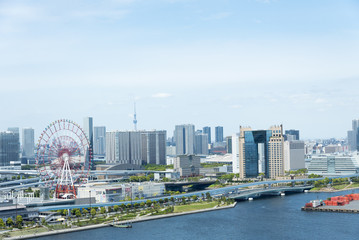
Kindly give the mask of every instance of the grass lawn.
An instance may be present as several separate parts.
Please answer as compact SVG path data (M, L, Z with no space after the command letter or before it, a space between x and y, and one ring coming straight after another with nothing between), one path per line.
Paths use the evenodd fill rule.
M188 205L184 205L174 206L174 213L186 212L191 211L204 209L211 208L215 207L217 204L217 202L203 202L201 203L195 203Z
M332 187L337 190L339 190L343 189L349 185L350 184L342 184L338 185L333 185Z
M32 235L44 232L45 232L49 231L47 229L43 227L39 227L39 228L26 229L16 230L18 231L13 231L9 232L9 233L11 237L27 235Z
M359 183L354 183L349 187L354 187L352 188L356 187L359 187Z

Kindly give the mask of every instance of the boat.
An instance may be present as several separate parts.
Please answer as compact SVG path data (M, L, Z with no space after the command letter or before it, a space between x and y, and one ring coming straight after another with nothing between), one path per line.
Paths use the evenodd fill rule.
M112 223L111 225L112 227L123 228L132 228L132 224L129 222L128 222L124 224L118 224Z

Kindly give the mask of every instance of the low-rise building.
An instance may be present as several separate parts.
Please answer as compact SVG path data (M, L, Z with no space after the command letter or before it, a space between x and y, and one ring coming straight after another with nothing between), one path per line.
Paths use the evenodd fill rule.
M326 176L336 176L354 174L358 173L359 168L357 156L343 155L320 155L318 156L313 156L311 161L308 167L308 174L316 174Z
M25 220L32 220L39 217L39 213L36 209L32 208L28 208L25 206L21 204L15 204L14 205L13 200L6 200L2 202L0 202L0 217L5 223L8 218L12 218L14 222L16 218L16 215L20 215Z
M145 182L141 183L113 184L103 183L96 183L86 184L83 186L78 188L78 198L84 198L95 197L97 202L116 202L132 198L132 199L139 198L146 198L160 196L164 195L165 187L163 183Z
M200 163L200 158L199 156L191 155L179 155L174 161L174 170L178 172L180 172L180 176L183 177L197 176L201 173L200 172L199 170L201 166Z
M166 171L164 172L158 172L154 173L154 179L155 181L159 181L163 179L164 178L166 178L170 180L176 180L180 178L180 173L178 172L176 172L172 169L166 169Z

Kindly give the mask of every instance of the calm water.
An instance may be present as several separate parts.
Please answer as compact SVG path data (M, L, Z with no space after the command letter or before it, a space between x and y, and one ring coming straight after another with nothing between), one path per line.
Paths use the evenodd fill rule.
M342 239L357 239L359 235L359 214L315 212L306 212L299 210L307 202L313 199L326 199L327 197L350 193L359 193L359 190L336 193L308 193L288 195L283 197L273 197L262 199L256 199L251 202L239 202L235 208L210 212L150 221L134 224L132 229L105 228L47 237L38 238L42 240L71 239L81 240L100 239Z

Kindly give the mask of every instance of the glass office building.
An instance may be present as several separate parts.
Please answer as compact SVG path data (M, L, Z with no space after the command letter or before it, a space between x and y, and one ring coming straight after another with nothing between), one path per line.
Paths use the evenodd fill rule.
M243 128L241 127L239 139L239 162L240 168L239 170L241 178L256 178L259 174L263 173L266 178L272 178L284 175L283 152L283 141L282 126L275 126L267 130L251 130L251 128Z

